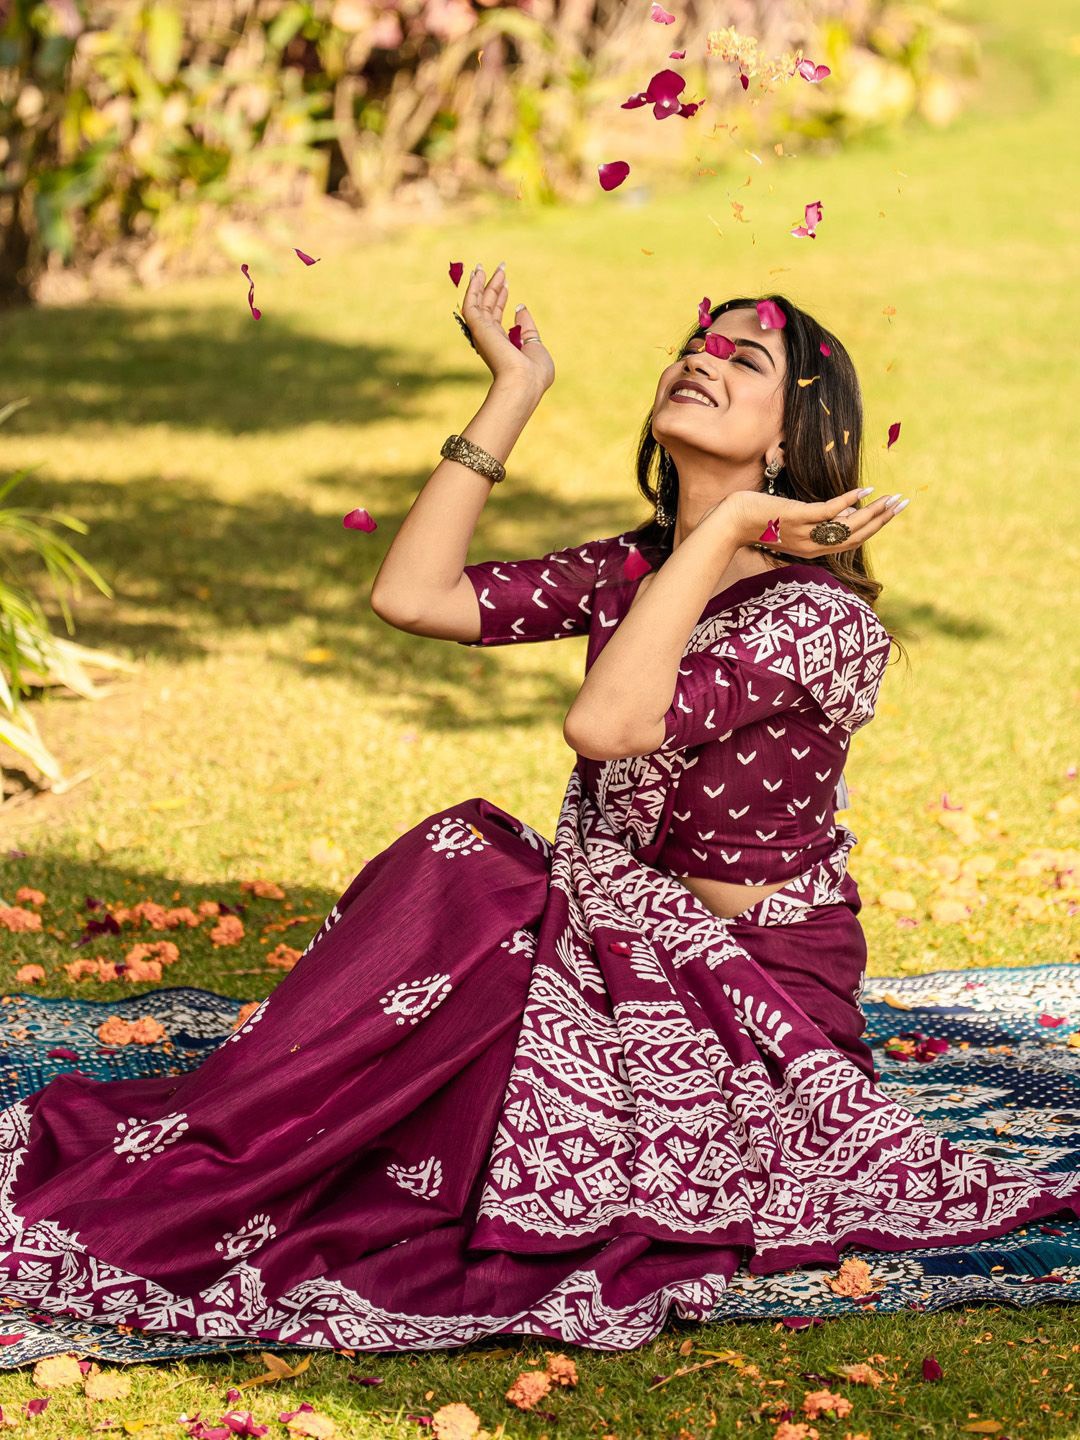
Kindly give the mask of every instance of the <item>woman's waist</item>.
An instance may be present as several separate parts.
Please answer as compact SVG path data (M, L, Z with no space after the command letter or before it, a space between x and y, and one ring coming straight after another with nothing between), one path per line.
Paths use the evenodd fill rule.
M781 838L778 832L765 836L728 833L724 838L709 830L681 828L672 823L654 862L655 866L677 877L690 876L747 887L768 885L793 878L831 854L840 844L842 827L832 825L804 838Z

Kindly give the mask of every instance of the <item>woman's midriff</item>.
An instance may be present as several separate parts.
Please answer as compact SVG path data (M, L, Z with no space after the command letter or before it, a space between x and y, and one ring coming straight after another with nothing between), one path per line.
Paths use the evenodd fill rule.
M715 914L722 918L732 918L764 898L780 889L788 882L783 880L772 884L752 886L735 884L704 877L670 876L686 887Z

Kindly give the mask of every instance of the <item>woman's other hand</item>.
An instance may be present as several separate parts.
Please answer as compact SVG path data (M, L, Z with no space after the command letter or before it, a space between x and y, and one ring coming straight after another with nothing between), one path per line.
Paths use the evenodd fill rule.
M897 514L896 505L900 496L885 496L862 506L858 505L863 487L859 487L824 502L805 502L760 491L735 491L705 513L698 523L723 524L733 530L741 545L762 544L778 553L814 558L825 554L853 550L864 544ZM840 543L821 543L811 538L810 532L818 523L838 519L851 530L850 538ZM780 520L778 541L765 541L761 539L770 521Z
M522 343L520 351L512 342L503 327L502 318L508 295L505 267L501 262L490 280L485 283L483 268L478 267L470 277L461 308L477 351L488 366L496 382L516 381L543 394L552 384L555 378L554 361L541 340L526 338L539 330L527 306L516 312L515 321L522 329Z

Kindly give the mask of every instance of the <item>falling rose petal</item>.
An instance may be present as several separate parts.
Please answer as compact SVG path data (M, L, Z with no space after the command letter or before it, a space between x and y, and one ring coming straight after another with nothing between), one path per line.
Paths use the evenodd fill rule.
M943 1369L932 1354L924 1358L922 1364L922 1372L924 1380L931 1381L937 1381L943 1378Z
M703 329L707 329L712 322L710 301L708 297L704 297L699 303L698 312L698 326Z
M676 17L672 14L663 10L660 5L653 3L651 10L651 18L654 22L662 24L670 24L674 23Z
M522 342L521 338L522 328L520 324L510 327L508 337L513 345L520 350L522 349Z
M899 436L901 426L901 422L895 422L889 426L887 449L891 447L897 440Z
M797 237L808 237L812 239L816 239L816 234L812 231L801 225L792 229L791 234Z
M737 353L737 348L732 340L722 334L713 332L705 336L705 346L706 352L719 358L727 359Z
M742 87L745 92L748 88L749 84L749 79L744 73L740 73L739 79Z
M943 792L941 802L942 808L946 810L956 811L960 811L964 809L963 804L952 804L949 800L947 792Z
M57 1047L47 1052L47 1058L53 1058L73 1061L77 1061L80 1058L77 1053L65 1048Z
M463 273L463 262L451 262L449 269L449 275L455 287L459 284Z
M636 546L631 546L623 565L623 575L625 579L632 582L644 574L649 572L652 568L642 555Z
M253 302L254 288L254 282L250 274L248 264L245 263L240 266L242 272L248 280L249 284L248 301L253 318L258 321L261 317L261 311L255 307Z
M783 329L786 325L786 317L782 309L774 302L766 300L757 303L755 307L763 330L772 329Z
M780 517L777 517L769 521L765 529L758 538L759 542L775 543L780 541Z
M821 223L823 210L822 202L820 201L808 203L804 208L805 223L811 229L815 229L817 225Z
M343 525L347 528L358 529L370 533L376 529L377 525L366 509L358 507L343 517Z
M1058 1017L1044 1013L1037 1016L1037 1023L1045 1027L1055 1027L1067 1022L1065 1017Z
M1040 1225L1040 1233L1058 1236L1062 1236L1066 1233L1059 1228L1044 1225Z
M831 355L831 347L826 342L822 342L819 347L819 350L822 355L827 357Z
M673 60L681 60L685 58L687 52L684 50L669 53L669 58Z
M803 59L796 67L797 72L810 83L819 83L831 73L829 67L822 65L815 66L812 61Z
M606 191L610 191L622 184L630 173L630 166L624 160L602 164L598 168L598 178L602 188Z
M306 266L310 266L320 262L319 260L311 257L304 252L294 247L296 254Z

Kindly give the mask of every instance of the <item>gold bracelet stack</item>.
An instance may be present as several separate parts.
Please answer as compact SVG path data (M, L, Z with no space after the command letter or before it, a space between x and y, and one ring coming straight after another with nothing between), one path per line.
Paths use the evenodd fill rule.
M475 470L494 482L501 482L506 476L505 466L488 452L460 435L454 434L447 437L442 446L440 453L442 457L458 461Z

